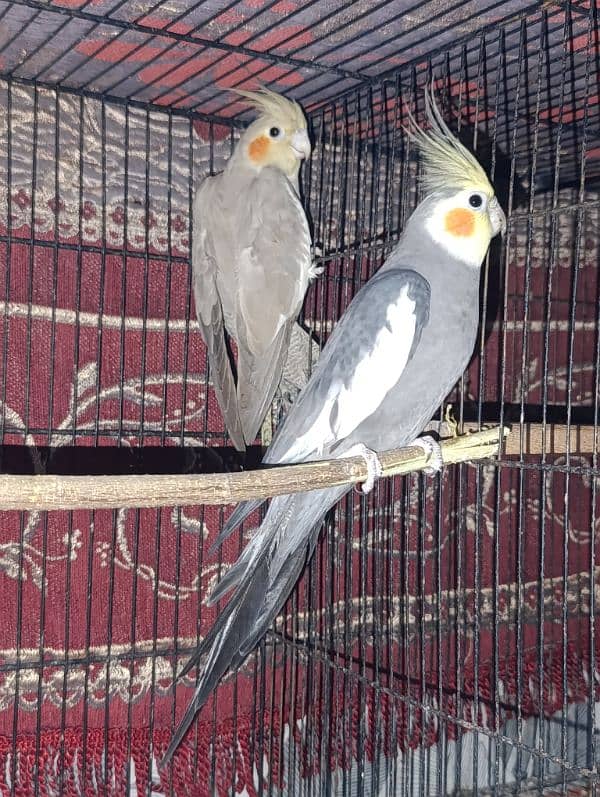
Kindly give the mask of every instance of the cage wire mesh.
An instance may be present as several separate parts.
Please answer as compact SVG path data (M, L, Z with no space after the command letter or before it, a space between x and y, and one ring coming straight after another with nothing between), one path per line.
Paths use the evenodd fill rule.
M3 472L103 473L220 471L258 463L258 453L233 454L216 404L194 313L189 262L191 203L201 176L221 169L250 113L224 86L252 86L257 79L304 102L316 145L301 177L319 264L326 268L307 295L273 420L306 380L321 346L354 294L384 261L417 201L417 164L402 129L409 108L422 120L423 86L432 81L449 124L489 170L510 224L504 242L494 242L484 270L481 331L472 364L449 400L464 424L510 423L519 431L517 451L485 464L454 465L434 479L417 475L380 482L367 500L351 494L329 515L317 551L268 637L237 673L229 673L192 728L192 748L160 774L155 764L191 694L193 675L173 687L175 672L216 617L205 596L244 544L256 518L214 558L207 551L228 511L208 506L137 510L0 512L0 576L5 607L0 646L0 788L3 794L257 794L424 795L462 793L598 794L598 505L600 135L597 2L330 2L134 3L123 0L49 3L0 1L0 239L2 324L0 388L0 459Z

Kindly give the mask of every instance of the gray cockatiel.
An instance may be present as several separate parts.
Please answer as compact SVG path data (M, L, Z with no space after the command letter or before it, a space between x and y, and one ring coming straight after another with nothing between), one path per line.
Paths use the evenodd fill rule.
M196 310L201 331L207 347L213 385L230 436L237 449L242 450L254 440L280 381L292 328L298 316L309 282L319 271L312 266L309 226L298 194L300 164L311 152L306 120L299 105L263 88L259 92L237 91L260 111L260 115L243 133L223 172L206 178L199 187L195 198L192 261ZM232 368L224 334L225 330L237 341L237 386Z
M379 468L374 452L412 444L466 368L474 348L479 316L479 286L481 266L493 236L505 229L505 218L487 176L477 161L449 131L431 97L426 97L429 133L413 128L412 134L423 159L425 197L409 219L400 240L378 273L357 293L328 340L313 375L277 431L263 461L268 464L302 462L362 452L370 466L369 489ZM266 516L235 564L228 570L211 595L211 603L223 597L233 586L236 590L201 645L184 667L182 675L202 661L202 668L195 695L176 732L163 761L168 760L198 711L227 670L239 666L265 633L283 605L313 550L326 512L351 488L345 486L272 498ZM216 543L220 543L261 502L248 502L237 506Z

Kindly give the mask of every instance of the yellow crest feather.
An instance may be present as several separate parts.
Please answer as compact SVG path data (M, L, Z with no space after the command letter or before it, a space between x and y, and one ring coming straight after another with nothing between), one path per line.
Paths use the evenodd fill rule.
M256 91L252 91L233 88L228 90L246 99L250 105L258 110L262 116L269 116L278 119L283 119L288 125L294 129L301 129L307 127L307 121L300 105L296 102L266 88L262 87Z
M419 149L424 168L422 180L426 193L452 189L460 190L472 188L493 196L494 191L484 170L474 155L465 147L460 142L447 126L436 104L432 86L425 94L425 109L426 117L431 129L427 131L422 130L417 124L413 116L409 113L410 128L406 131Z

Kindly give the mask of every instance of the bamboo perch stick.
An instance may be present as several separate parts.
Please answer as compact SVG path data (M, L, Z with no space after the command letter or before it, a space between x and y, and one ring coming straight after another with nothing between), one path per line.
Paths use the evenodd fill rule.
M580 425L546 424L544 434L544 425L532 423L520 425L514 424L505 439L503 453L508 456L530 455L539 456L543 454L550 455L571 454L588 455L596 452L600 453L600 428L592 425ZM477 431L477 427L471 424L465 424L465 432ZM442 424L440 435L446 434L446 425Z
M38 476L0 475L0 510L60 510L112 508L155 508L167 506L202 504L223 504L345 484L355 484L364 481L367 475L365 463L360 456L346 459L284 466L244 472L200 475ZM542 424L527 424L510 429L504 427L504 455L532 455L589 454L600 449L600 429L590 425L580 426L575 425L547 424L544 431ZM496 455L499 448L500 426L482 430L467 425L465 434L441 440L444 464L478 460ZM420 448L404 448L380 453L384 476L400 475L426 468L426 456ZM442 422L440 432L448 434L448 425Z
M54 510L136 508L156 508L168 506L203 504L223 504L361 482L367 478L367 469L361 456L294 465L279 466L245 472L191 475L128 475L108 476L0 475L0 510ZM441 445L444 464L449 464L486 458L498 454L501 435L506 436L510 429L495 427L442 440ZM420 448L410 447L383 452L379 456L385 476L406 474L426 468L427 456Z

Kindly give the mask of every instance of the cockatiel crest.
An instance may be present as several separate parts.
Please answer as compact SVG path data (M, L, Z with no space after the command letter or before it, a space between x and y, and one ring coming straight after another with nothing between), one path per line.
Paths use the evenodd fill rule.
M241 139L238 151L245 156L249 164L258 170L268 166L278 167L291 181L297 180L301 160L310 156L311 148L307 130L307 121L299 104L265 88L255 91L235 89L230 90L243 97L260 112L259 116L246 130Z
M441 196L426 223L427 228L433 239L450 254L478 268L493 237L500 231L505 232L505 220L495 195L494 190L484 170L475 157L452 133L444 121L436 104L432 90L425 93L426 115L431 129L427 131L420 129L411 115L408 134L418 147L423 164L422 184L426 194L436 194Z
M310 281L318 272L312 261L310 230L300 198L298 180L301 161L311 153L306 119L299 105L267 89L254 92L235 90L261 113L242 134L223 172L206 178L199 187L194 204L192 259L196 310L201 332L207 348L212 384L231 439L238 450L253 442L275 395L286 361L291 334ZM237 360L233 369L224 331L237 341Z

